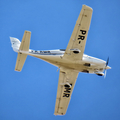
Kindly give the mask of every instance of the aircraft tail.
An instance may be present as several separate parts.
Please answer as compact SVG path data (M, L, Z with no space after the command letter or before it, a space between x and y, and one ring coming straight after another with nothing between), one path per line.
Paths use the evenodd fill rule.
M25 62L27 56L28 55L21 52L24 51L29 51L29 47L30 43L31 32L29 31L25 31L22 39L22 42L21 42L16 38L14 38L10 37L10 38L12 45L14 51L18 52L18 54L16 62L15 71L21 71Z

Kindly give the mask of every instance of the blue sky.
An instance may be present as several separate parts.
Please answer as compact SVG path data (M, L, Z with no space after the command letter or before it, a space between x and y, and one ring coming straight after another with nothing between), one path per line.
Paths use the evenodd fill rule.
M6 0L2 1L0 1L0 59L0 120L44 120L48 119L53 120L67 120L65 119L74 120L120 120L120 69L119 65L120 55L120 37L120 1L118 0L111 1L105 0L95 1L97 0L43 0L30 0L32 1L24 0ZM66 115L64 116L53 116L54 112L58 82L59 72L57 72L57 68L43 61L33 57L28 56L24 66L22 72L16 72L14 71L17 55L17 53L13 52L9 38L10 36L18 38L20 40L22 39L24 31L28 30L32 32L30 47L31 49L42 50L57 49L62 48L66 48L73 30L74 26L82 7L82 4L85 4L93 8L93 12L91 24L89 32L85 49L85 53L91 56L106 60L109 55L110 60L108 65L113 68L107 71L107 75L106 78L95 75L80 73L79 74Z

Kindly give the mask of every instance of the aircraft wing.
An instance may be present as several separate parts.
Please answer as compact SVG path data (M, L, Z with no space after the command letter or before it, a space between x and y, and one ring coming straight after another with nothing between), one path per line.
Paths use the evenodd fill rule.
M68 106L72 93L74 87L78 74L78 72L73 70L64 68L60 68L60 72L59 77L58 87L56 101L55 110L54 114L57 115L64 115L66 113Z
M63 57L71 60L82 60L83 55L85 47L87 36L91 20L92 14L92 10L93 12L92 8L89 7L85 5L84 6L83 4L82 9L76 22L76 24L74 28L73 32L69 41L67 48Z

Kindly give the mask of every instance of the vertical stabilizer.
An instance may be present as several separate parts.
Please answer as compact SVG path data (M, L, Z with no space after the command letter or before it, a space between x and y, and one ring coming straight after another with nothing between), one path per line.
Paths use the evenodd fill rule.
M16 38L12 37L10 37L10 42L11 40L12 47L15 52L18 52L21 42Z

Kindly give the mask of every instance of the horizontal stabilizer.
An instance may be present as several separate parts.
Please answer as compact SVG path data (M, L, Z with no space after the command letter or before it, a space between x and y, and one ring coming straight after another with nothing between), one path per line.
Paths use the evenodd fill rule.
M27 55L22 53L22 51L29 51L29 47L30 43L31 32L29 31L25 31L23 36L22 41L19 48L19 52L17 58L15 69L15 71L21 71L22 69L27 56Z
M30 42L31 32L29 31L25 31L23 36L21 44L19 50L22 51L28 51L29 49Z
M18 53L16 64L15 69L15 71L21 71L22 69L27 56L28 55L24 54Z

